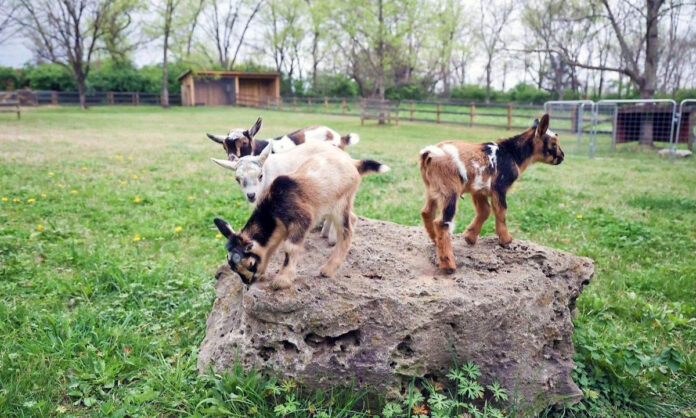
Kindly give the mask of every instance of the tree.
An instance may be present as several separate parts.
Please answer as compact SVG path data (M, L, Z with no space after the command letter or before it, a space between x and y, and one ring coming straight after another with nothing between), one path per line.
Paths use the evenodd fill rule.
M17 9L13 6L13 2L10 0L0 0L0 45L6 42L16 33L18 29L15 24L15 20Z
M164 9L162 13L163 25L163 30L162 34L163 38L163 50L162 73L162 82L161 103L162 107L166 108L169 107L168 73L168 60L169 42L172 31L172 23L174 18L174 14L177 8L180 4L182 0L165 0Z
M480 0L480 9L479 24L477 28L476 35L483 49L486 59L485 71L486 81L486 103L490 103L491 77L494 57L505 47L504 30L508 24L508 21L514 9L514 4L512 0L503 0L494 5Z
M104 18L103 29L104 27L103 43L104 48L114 62L118 64L128 60L131 53L139 46L139 42L135 40L133 14L141 7L140 0L114 0Z
M103 25L106 16L113 12L111 0L18 0L24 14L19 18L25 33L33 43L34 53L40 58L68 67L75 78L78 90L81 108L86 109L86 82L91 66L93 54L104 33Z
M222 68L229 69L234 66L248 30L252 22L259 11L263 1L251 0L228 0L226 6L222 6L223 0L209 0L208 17L205 21L210 22L203 26L206 33L214 42L217 61ZM236 37L236 45L233 45L235 31L241 24L244 19L244 25L240 33ZM254 8L244 17L246 9L250 5Z

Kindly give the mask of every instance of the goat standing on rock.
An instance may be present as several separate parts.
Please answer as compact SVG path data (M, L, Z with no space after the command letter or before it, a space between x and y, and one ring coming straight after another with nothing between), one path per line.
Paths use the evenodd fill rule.
M285 257L283 266L271 283L272 287L278 289L290 287L296 273L297 253L302 250L305 236L314 225L325 218L334 224L337 234L337 243L325 265L319 270L322 276L331 277L340 266L349 250L356 217L352 212L355 195L360 184L362 175L372 172L382 173L388 171L389 167L373 160L354 160L346 153L334 147L329 147L325 151L308 158L293 173L279 176L270 184L270 188L261 198L240 234L235 233L227 222L218 218L214 219L216 226L227 239L228 262L232 270L238 274L244 283L249 284L264 275L270 258L281 243L285 243Z
M250 129L237 128L230 130L226 136L210 134L206 134L211 140L222 145L230 161L249 155L260 155L265 148L270 146L272 153L280 153L291 149L300 144L314 142L325 142L342 149L348 146L356 145L360 139L358 134L352 133L342 137L334 130L325 126L311 126L297 130L289 134L264 140L254 139L263 124L260 116Z
M476 215L465 231L465 240L471 245L475 244L483 224L492 211L488 200L490 196L496 221L496 231L500 244L504 246L513 241L506 225L506 193L513 183L531 163L540 162L556 165L560 164L564 158L557 135L549 130L549 115L545 114L540 120L535 120L533 126L516 136L493 143L473 144L461 141L447 141L423 148L420 153L420 172L426 187L426 202L420 213L427 233L436 246L440 268L447 273L453 273L456 268L450 235L454 230L457 201L464 193L470 193L476 211ZM439 209L442 213L441 218L434 220Z

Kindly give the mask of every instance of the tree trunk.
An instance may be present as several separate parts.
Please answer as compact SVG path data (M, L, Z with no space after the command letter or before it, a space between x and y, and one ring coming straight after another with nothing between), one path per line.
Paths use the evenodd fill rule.
M312 89L315 93L317 90L317 80L318 58L318 47L319 31L315 29L314 34L312 45Z
M384 28L383 5L383 0L379 0L378 6L379 10L379 16L378 14L379 24L378 56L379 62L378 76L377 83L377 94L379 98L383 100L385 96L384 75ZM380 112L378 124L385 124L385 117L384 113Z
M490 56L486 65L486 86L485 103L490 103L490 99L491 75L491 58Z
M656 79L659 56L658 21L659 10L663 4L663 0L646 0L647 9L646 22L646 45L643 77L645 82L639 84L639 94L641 99L649 99L653 98L656 88Z
M80 106L83 110L87 109L86 96L86 77L81 72L76 75Z
M161 98L161 106L168 109L169 105L168 74L168 46L173 9L173 5L171 0L167 4L167 8L165 18L164 30L163 53L162 75L163 79Z

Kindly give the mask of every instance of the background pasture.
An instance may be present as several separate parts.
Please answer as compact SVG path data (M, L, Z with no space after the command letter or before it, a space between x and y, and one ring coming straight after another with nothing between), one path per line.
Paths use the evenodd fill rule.
M0 402L0 415L158 415L216 413L269 416L277 406L298 405L277 411L304 417L313 410L341 416L350 407L366 415L380 412L366 409L355 392L304 393L291 382L270 382L253 373L199 377L196 371L197 347L204 335L206 316L214 299L214 272L226 255L211 220L221 215L241 229L250 211L231 175L209 162L208 156L222 157L222 148L205 138L204 132L222 133L232 126L249 126L261 111L265 122L259 137L278 135L311 124L327 124L342 133L359 132L361 144L348 150L353 156L375 158L392 166L390 174L365 177L356 202L357 214L409 225L419 225L423 190L416 162L420 147L446 139L491 140L518 132L458 126L402 122L397 126L360 125L358 118L227 108L94 108L87 112L71 107L28 109L19 122L11 115L0 115ZM696 262L696 160L666 162L651 152L632 152L632 145L588 160L585 147L577 150L574 137L562 138L567 158L561 166L532 166L509 194L509 226L513 236L594 258L597 273L578 301L575 342L578 367L574 377L586 395L582 404L551 414L694 416L696 395ZM474 214L467 198L458 206L458 233ZM487 222L482 234L493 234L493 222Z

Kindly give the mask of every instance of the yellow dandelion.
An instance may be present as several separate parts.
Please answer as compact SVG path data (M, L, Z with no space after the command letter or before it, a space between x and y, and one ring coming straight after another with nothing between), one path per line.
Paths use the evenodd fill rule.
M48 173L49 176L54 176L54 172L51 171L49 172Z
M217 239L218 239L222 238L222 234L218 232L215 237Z
M21 199L17 198L13 198L12 202L13 201L15 203L17 203L21 202Z
M28 200L27 198L27 203L35 203L36 201L36 199L34 198L29 198Z
M582 220L583 219L583 215L581 214L579 214L575 217L579 220Z
M147 170L143 169L141 170L142 174L145 174L147 172L145 171Z
M135 204L136 203L139 203L143 200L138 196L137 195L134 199Z
M43 225L39 224L37 225L37 229L39 232L43 231L44 228Z
M8 201L8 197L6 196L2 196L1 200L4 202Z
M180 226L176 226L174 229L174 231L178 233L179 232L180 232L184 229Z
M138 179L138 175L137 174L133 174L132 177L133 180L137 180Z
M195 196L193 196L191 195L186 198L190 201L191 201L195 200Z
M72 194L76 194L79 192L75 189L73 189L69 192Z
M236 204L237 206L241 206L241 202L239 201L237 201Z
M122 185L126 185L127 183L127 181L125 180L121 180L120 183Z
M141 238L139 234L135 234L132 241L137 242L141 240Z
M64 184L60 183L58 185L59 188L63 188L66 186Z
M82 166L81 169L84 173L85 172L87 171L87 167L86 166Z
M134 159L133 155L128 155L128 160L133 161Z
M47 196L47 194L46 193L42 193L39 195L43 198L46 198Z

